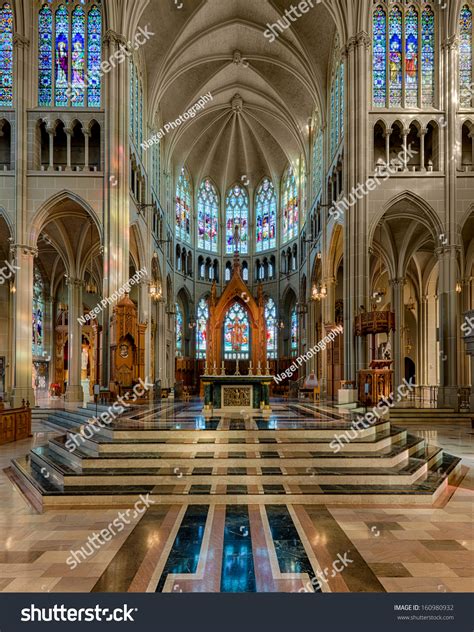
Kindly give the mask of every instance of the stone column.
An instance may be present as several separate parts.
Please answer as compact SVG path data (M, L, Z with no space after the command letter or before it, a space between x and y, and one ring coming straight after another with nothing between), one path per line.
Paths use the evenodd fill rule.
M68 294L68 374L67 387L64 400L70 404L82 405L84 396L81 380L82 331L81 325L78 319L82 314L82 287L83 283L81 279L67 278Z
M458 277L458 255L460 250L457 217L457 174L456 167L459 151L457 119L458 85L458 43L456 36L448 36L441 44L441 55L443 75L441 84L443 89L442 96L446 115L445 122L442 126L443 134L443 153L445 172L445 197L444 201L445 219L442 230L446 238L435 252L439 260L439 284L438 297L439 319L439 355L440 383L438 393L438 407L458 408L458 399L457 395L459 384L458 359L458 343L460 336L458 317L459 301L455 290Z
M84 166L83 170L85 171L89 171L89 141L91 134L91 130L88 128L82 128L83 133L84 137Z
M10 248L13 255L13 262L17 267L15 278L15 287L13 311L14 315L14 351L13 355L14 369L14 383L12 393L12 406L17 407L21 405L23 399L29 401L33 407L35 403L35 397L32 385L32 315L33 293L33 263L37 250L16 243Z
M67 145L67 163L65 169L65 171L71 171L71 141L73 132L72 128L68 127L65 127L64 130L66 135Z
M395 314L395 332L393 338L393 359L394 381L393 386L394 390L401 384L404 376L404 294L405 278L399 278L390 280L392 295L392 309Z
M407 138L409 131L410 130L404 129L402 131L402 140L403 160L402 158L403 166L403 170L404 172L408 171L407 147Z
M151 361L151 297L149 293L149 281L144 279L140 281L139 288L139 322L143 323L146 322L147 326L144 337L145 343L145 359L144 357L145 377L149 378L152 374Z
M420 171L422 172L426 172L425 161L425 137L427 130L426 128L422 128L419 133L420 141Z
M463 329L464 337L464 342L466 346L466 353L470 356L471 368L471 384L470 407L470 411L474 413L474 310L470 310L464 313L464 317L463 326L466 325Z
M344 123L345 135L345 152L344 191L347 196L356 191L358 186L364 184L373 171L369 161L368 113L370 106L368 99L370 92L369 80L370 54L371 42L367 32L361 31L348 39L345 51L345 119ZM367 196L361 196L346 215L344 225L344 380L356 380L357 371L367 366L367 349L362 338L353 336L354 320L360 305L370 308L369 302L368 205Z
M13 406L20 406L22 399L29 400L32 406L35 402L32 381L32 306L33 284L33 259L38 252L29 239L30 231L29 213L30 209L27 192L28 154L28 108L32 105L30 96L31 84L29 80L31 76L30 40L21 33L15 33L13 38L15 78L14 101L15 113L15 134L11 136L14 143L15 168L16 172L12 192L14 203L15 237L17 243L11 245L11 259L19 269L15 272L15 285L16 291L13 297L13 342L10 362L13 366L13 384L11 401ZM20 28L24 25L20 19L16 28Z
M417 383L420 385L428 385L428 353L427 355L429 341L428 328L428 295L422 295L420 303L420 311L418 325L418 347L419 351L418 356L419 360L417 370Z
M104 202L104 227L103 232L104 262L103 297L109 297L129 279L129 232L130 228L129 209L129 179L128 166L129 144L129 117L128 113L129 93L129 64L126 62L115 65L103 78L103 101L108 104L105 128L105 132L102 136L102 144L105 157ZM107 305L102 314L103 331L102 336L102 384L107 386L110 379L110 352L109 329L111 309ZM111 58L119 49L120 44L126 44L126 37L110 29L104 35L104 59Z
M384 134L385 140L386 161L387 166L390 162L390 137L392 133L392 129L390 129L385 131L385 136Z
M440 385L438 395L438 408L449 407L457 410L458 404L457 392L459 387L458 376L458 344L458 296L455 290L458 271L457 260L457 248L447 245L437 249L436 253L439 259L439 289L438 296L439 318L439 365Z
M50 332L49 347L48 352L50 356L49 369L49 381L50 383L54 382L55 368L56 357L55 350L55 328L56 324L55 320L56 314L56 302L54 297L50 295L49 300L49 305L50 323L51 327Z
M47 126L46 130L49 135L49 162L48 171L54 171L54 142L55 130L53 127Z

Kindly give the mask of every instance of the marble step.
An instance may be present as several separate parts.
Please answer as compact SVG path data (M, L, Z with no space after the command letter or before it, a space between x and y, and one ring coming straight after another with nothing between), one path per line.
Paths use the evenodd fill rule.
M214 456L204 459L206 453L192 454L184 456L178 452L160 455L155 452L125 453L111 453L92 456L78 450L71 453L63 448L60 443L61 437L49 441L49 446L43 446L32 449L35 454L44 454L46 450L53 460L57 460L69 469L78 472L102 472L124 470L133 470L137 472L147 471L151 469L171 467L179 469L184 472L197 467L224 467L228 459L239 464L233 467L279 467L271 465L266 466L270 459L265 457L266 451L259 451L257 456L243 452L236 458L234 453L225 452L222 456ZM436 447L426 446L415 437L407 445L406 441L394 444L393 448L400 452L404 449L408 450L409 455L419 458L431 458L431 453L441 450ZM295 466L287 465L295 460L292 455L286 456L281 452L281 457L271 458L272 463L279 460L284 468L294 470ZM319 455L324 458L324 467L328 467L328 454L309 452L297 458L303 465L308 461L308 457ZM341 467L348 469L347 460L350 456L346 454L341 456ZM377 453L365 453L365 457L378 457L388 455L387 450L383 454ZM305 465L303 471L313 470L314 466ZM202 466L203 461L212 462L213 466ZM361 460L352 459L356 462L356 467L360 467ZM261 447L276 447L273 445ZM392 454L397 453L391 449Z
M300 486L297 492L276 493L271 485L261 493L242 493L234 487L227 488L225 493L203 493L202 489L189 490L185 493L175 493L176 485L165 485L161 486L145 485L78 487L64 491L60 490L53 485L32 466L27 457L14 460L8 473L11 479L39 511L70 505L79 506L113 506L126 507L132 505L140 493L149 494L151 499L158 504L183 503L186 497L188 503L202 502L216 504L286 504L290 503L307 504L378 504L419 504L430 506L439 499L448 495L448 483L456 486L464 475L461 469L460 459L444 452L442 464L435 472L429 472L423 480L407 485L388 485L384 484L366 485L345 484L331 485L314 485Z
M406 443L392 447L375 454L362 453L355 455L340 455L336 457L321 453L313 452L311 457L300 457L238 458L218 456L213 458L167 457L160 459L143 461L142 467L101 469L97 468L82 469L74 463L63 458L47 446L33 448L30 453L31 461L55 485L62 487L78 485L117 485L130 483L137 484L155 484L160 481L158 470L153 470L153 466L174 468L183 471L185 467L256 467L260 466L271 467L303 467L308 468L321 466L328 467L356 467L362 469L369 469L374 466L388 468L397 466L426 448L423 439L409 438Z
M336 483L368 484L375 483L398 484L409 484L420 478L431 468L438 467L442 456L442 449L433 448L416 458L410 457L407 462L403 462L392 468L375 467L365 470L360 468L300 467L277 467L268 467L263 464L249 468L250 474L245 467L229 468L216 467L212 468L201 468L199 464L184 465L180 467L168 467L162 462L144 464L147 475L153 474L158 483L174 484L178 481L185 484L215 484L228 483L267 484ZM47 452L45 448L35 448L31 456L32 461L42 473L48 472L52 483L60 487L67 483L67 473L71 474L71 469L76 475L87 474L93 481L96 474L125 474L130 477L144 474L135 460L132 464L124 458L125 463L117 463L115 459L101 459L99 463L94 462L89 469L82 469L64 461L55 453ZM93 469L92 465L100 466Z
M101 437L112 440L151 440L169 438L171 434L179 438L195 438L198 431L200 438L214 438L218 435L224 437L246 437L250 438L257 437L264 432L266 436L273 436L275 432L282 437L328 438L333 439L335 434L342 434L353 429L350 423L333 422L324 426L319 422L303 425L300 421L297 427L280 427L276 428L270 427L257 427L249 425L241 429L208 428L195 428L194 424L190 422L187 427L185 422L153 422L148 424L140 421L135 424L127 419L121 419L106 427L94 427L94 438ZM380 421L369 428L358 431L360 438L374 436L379 431L390 428L389 421ZM79 432L80 426L68 423L63 426L73 432Z
M174 454L178 452L182 454L205 453L247 452L251 453L256 451L265 452L277 451L281 453L289 452L294 453L305 453L316 448L319 452L335 453L334 446L330 440L323 438L317 440L300 438L290 439L267 437L259 437L250 442L245 442L243 438L233 438L230 442L219 434L219 444L210 439L208 442L170 437L166 440L144 442L140 441L102 442L95 439L85 440L72 432L51 440L51 448L67 455L76 455L87 457L105 455L115 455L120 456L124 454L140 458L140 454ZM383 431L369 440L365 439L357 439L346 445L340 451L346 453L353 452L378 451L405 440L407 435L406 430L402 429L393 429L389 431ZM74 436L78 438L77 442L72 441Z

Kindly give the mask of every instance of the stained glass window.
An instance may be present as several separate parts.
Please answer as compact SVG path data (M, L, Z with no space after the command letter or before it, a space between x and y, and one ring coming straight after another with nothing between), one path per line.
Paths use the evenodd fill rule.
M56 11L55 16L55 105L58 107L64 107L68 105L67 91L69 79L69 16L67 8L62 4Z
M473 66L472 59L472 12L468 5L464 5L461 10L460 17L459 69L460 93L460 103L462 107L471 107L472 91L471 87Z
M90 4L84 0L80 2L68 2L59 5L54 13L46 4L40 9L38 16L39 45L38 54L38 102L40 106L49 107L53 105L57 107L100 107L101 99L102 14L97 4Z
M236 301L229 309L225 317L224 332L224 359L248 359L250 348L250 328L248 314L245 308Z
M303 224L305 220L306 215L307 203L307 185L306 162L303 156L299 162L299 172L300 194L300 198L301 202L300 207L301 223Z
M152 187L157 197L159 198L160 192L160 142L155 142L152 146L151 150L152 166Z
M135 66L131 60L129 63L129 125L131 137L135 139L135 113L134 106L135 102L134 93L135 77L134 79L135 70Z
M198 302L197 315L196 352L197 358L206 358L207 342L207 322L209 318L208 302L203 298Z
M34 270L33 293L32 316L32 350L33 356L41 356L44 350L44 320L45 298L44 285L41 274L35 265Z
M414 6L410 6L407 11L405 17L405 105L408 107L417 107L418 103L418 13Z
M339 94L340 98L339 115L339 134L341 140L344 135L344 112L345 114L344 105L344 65L342 62L339 69L339 77L340 85Z
M246 190L237 183L229 191L226 198L226 253L231 254L235 251L234 236L237 226L239 233L239 240L238 249L241 254L248 254L248 225L249 205L248 196Z
M317 196L321 190L323 177L323 135L320 129L316 136L313 146L313 198Z
M190 242L191 226L190 227L191 217L191 201L192 197L190 180L184 168L182 168L177 184L176 191L176 237L185 241Z
M183 356L184 332L184 324L183 313L178 303L176 303L176 352L177 356Z
M386 13L382 7L378 5L373 14L373 97L374 107L386 107L386 31L387 27L386 20Z
M330 108L330 151L331 157L333 157L342 139L344 125L343 121L344 115L344 66L339 58L338 43L336 39L331 85Z
M284 243L298 236L298 228L299 214L298 207L299 203L298 198L298 189L296 179L294 175L293 169L290 164L287 170L284 177L282 189L282 242Z
M255 211L256 219L256 251L259 252L276 247L276 221L277 211L276 194L272 183L270 179L265 177L257 190L256 195Z
M211 252L217 252L218 248L218 230L219 208L219 197L215 186L207 177L201 184L198 195L198 247Z
M290 345L291 355L296 355L298 348L298 320L296 308L295 306L291 312L290 319Z
M275 303L272 298L269 298L266 303L265 308L266 335L267 341L267 358L277 358L277 331L276 308Z
M81 6L77 6L72 13L72 48L71 55L72 77L71 81L73 90L72 89L71 105L84 107L84 94L85 88L84 84L85 68L85 60L84 56L85 42L85 14L84 10Z
M402 13L398 7L393 7L390 12L389 17L389 55L390 77L389 88L390 86L390 106L402 106Z
M335 117L334 115L336 107L335 102L336 104L335 97L335 85L333 82L331 89L331 115L330 138L330 144L331 156L333 156L335 151L336 145L336 136L335 138L336 128L334 123Z
M429 6L423 10L421 20L422 24L421 61L422 71L421 75L422 87L422 106L432 106L434 102L435 70L435 23L434 12Z
M102 19L100 9L96 6L92 6L88 14L88 45L87 43L88 59L87 65L88 71L88 86L87 91L88 99L87 101L88 107L100 107L101 101L101 82L99 73L101 64Z
M52 63L52 12L45 4L39 12L39 106L50 106L52 98L52 79L51 75Z
M388 14L388 39L387 35L387 15L381 3L374 8L372 23L373 35L372 45L373 51L372 83L373 87L373 107L406 107L433 106L435 90L435 15L432 8L417 1L401 8L397 6L392 7ZM387 99L387 84L390 88Z
M5 3L2 7L0 4L0 107L13 107L13 14L12 9L9 3Z

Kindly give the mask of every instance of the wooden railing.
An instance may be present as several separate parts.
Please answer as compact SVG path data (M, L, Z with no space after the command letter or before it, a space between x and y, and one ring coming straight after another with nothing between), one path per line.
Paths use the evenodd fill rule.
M16 408L4 409L0 410L0 445L27 438L31 436L31 414L30 403L22 399L22 407Z

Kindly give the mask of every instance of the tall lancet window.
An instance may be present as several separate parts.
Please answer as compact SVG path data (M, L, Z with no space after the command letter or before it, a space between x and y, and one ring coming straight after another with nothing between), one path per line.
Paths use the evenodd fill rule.
M298 190L297 182L291 164L285 172L282 183L282 242L285 243L298 236L299 209Z
M230 307L225 317L224 330L224 355L225 359L248 359L250 351L250 327L248 314L245 308L236 301Z
M384 0L376 4L372 16L372 95L373 107L414 108L433 107L435 103L435 10L423 0L395 4Z
M473 35L472 12L471 8L467 4L462 7L460 14L459 27L459 75L460 105L463 107L471 107L473 94L473 66L472 45Z
M204 359L206 358L207 344L207 324L209 317L209 311L207 299L202 298L198 304L197 313L196 352L197 358Z
M290 316L290 347L291 355L294 356L297 354L298 348L298 319L296 305L292 310Z
M265 176L256 193L255 203L256 229L256 251L259 252L276 247L276 223L277 209L276 194L272 183L270 179Z
M216 253L218 249L218 231L219 209L219 197L216 188L210 179L206 178L201 184L198 195L198 247L207 251Z
M40 7L38 15L38 104L42 107L92 107L96 108L101 106L101 67L102 45L102 16L99 0L90 3L86 0L63 2L53 1Z
M318 195L322 188L323 176L323 134L321 130L319 130L316 135L313 145L313 177L312 182L313 192L312 190L313 200Z
M226 199L226 254L232 254L235 250L235 246L234 239L237 233L236 229L238 228L238 251L244 255L248 254L248 232L249 210L249 202L246 190L237 183L228 191Z
M0 107L13 107L13 12L10 3L0 4Z
M184 344L184 322L182 309L178 303L176 303L176 355L180 357L183 356Z
M266 334L267 358L272 359L277 358L277 330L276 307L274 300L270 298L266 301L265 310Z
M44 350L44 322L45 300L45 291L43 279L39 270L35 265L34 269L33 290L32 319L32 352L33 356L41 356Z
M191 239L191 205L192 195L190 179L185 169L182 167L178 180L176 190L176 237L189 243Z

